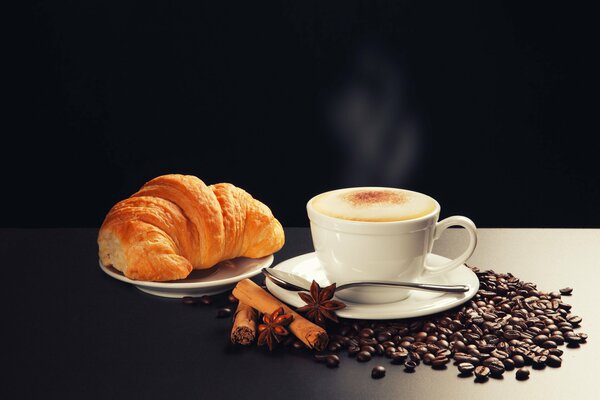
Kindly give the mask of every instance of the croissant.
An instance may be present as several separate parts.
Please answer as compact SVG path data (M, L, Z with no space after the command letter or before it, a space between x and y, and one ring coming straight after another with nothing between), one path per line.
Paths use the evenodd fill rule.
M170 174L157 177L146 183L138 192L114 205L108 213L99 231L98 238L99 256L103 265L112 266L130 279L154 281L163 281L183 279L194 269L207 269L222 261L242 256L254 258L264 257L277 251L284 245L284 233L281 225L269 208L242 189L228 183L221 183L209 186L195 176Z

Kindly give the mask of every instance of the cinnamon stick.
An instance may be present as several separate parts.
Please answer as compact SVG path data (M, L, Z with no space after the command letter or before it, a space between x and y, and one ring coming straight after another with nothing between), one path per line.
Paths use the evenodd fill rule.
M237 284L232 293L238 300L263 313L273 313L278 307L283 307L285 312L294 316L294 320L289 326L290 331L307 346L316 350L321 351L325 349L329 339L326 331L322 328L306 319L275 298L252 281L248 279L244 279Z
M247 345L253 342L256 336L256 327L257 311L253 308L245 303L239 301L235 314L230 338L233 343Z

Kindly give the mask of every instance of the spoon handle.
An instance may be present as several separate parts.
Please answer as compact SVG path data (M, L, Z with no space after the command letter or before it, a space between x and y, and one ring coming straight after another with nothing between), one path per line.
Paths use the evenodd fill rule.
M355 287L373 286L402 287L414 290L432 291L452 293L463 293L470 290L470 285L444 285L408 282L384 281L361 281L359 282L352 282L340 285L341 286L336 287L336 292L342 290Z

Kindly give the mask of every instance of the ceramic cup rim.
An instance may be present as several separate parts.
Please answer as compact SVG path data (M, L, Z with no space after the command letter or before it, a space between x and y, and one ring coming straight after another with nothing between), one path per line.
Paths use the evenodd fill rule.
M356 187L348 187L330 190L318 194L312 197L306 204L307 213L310 221L322 227L338 231L347 231L357 233L380 233L397 231L406 228L420 227L425 230L432 223L437 222L441 207L438 201L432 197L424 193L406 189L380 186L358 186ZM328 215L317 210L313 205L316 198L323 195L342 191L353 190L378 190L385 189L400 190L425 196L429 198L434 202L435 206L431 212L416 218L393 221L369 221L345 219Z

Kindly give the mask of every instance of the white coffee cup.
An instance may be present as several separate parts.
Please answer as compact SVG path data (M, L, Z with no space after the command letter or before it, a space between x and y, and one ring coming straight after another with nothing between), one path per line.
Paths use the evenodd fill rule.
M477 244L476 225L465 216L452 216L438 222L441 207L436 200L421 193L401 189L378 187L359 187L334 190L314 197L306 203L313 242L317 257L330 281L339 285L350 282L376 280L421 282L426 274L443 274L462 265L472 254ZM427 255L431 253L434 241L450 226L460 226L465 228L469 235L469 243L466 249L460 256L441 265L427 265ZM395 302L407 298L410 290L375 287L359 287L338 292L337 296L346 301L371 304ZM346 198L359 198L358 203L346 202ZM391 196L392 200L389 204L384 201ZM396 194L400 200L394 203Z

